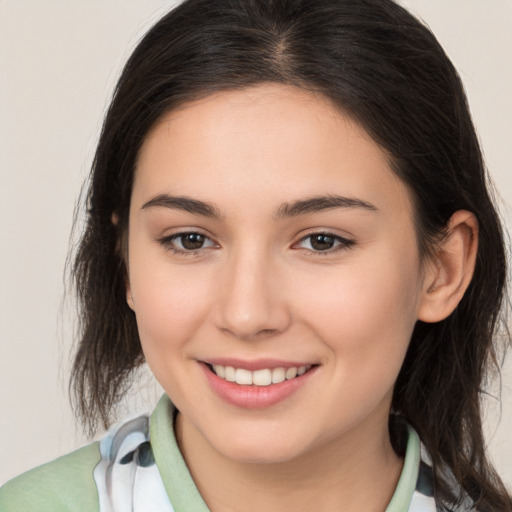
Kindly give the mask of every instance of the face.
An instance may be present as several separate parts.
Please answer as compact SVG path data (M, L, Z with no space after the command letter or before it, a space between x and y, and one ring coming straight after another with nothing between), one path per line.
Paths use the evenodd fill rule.
M182 414L184 427L192 429L213 449L231 459L250 461L285 461L359 433L364 436L372 429L386 430L393 386L403 361L420 306L424 279L415 236L412 206L407 188L392 171L385 153L360 126L324 99L299 89L277 85L260 85L246 90L222 92L188 104L164 116L150 132L139 154L131 202L128 239L128 301L136 316L145 357L153 373Z

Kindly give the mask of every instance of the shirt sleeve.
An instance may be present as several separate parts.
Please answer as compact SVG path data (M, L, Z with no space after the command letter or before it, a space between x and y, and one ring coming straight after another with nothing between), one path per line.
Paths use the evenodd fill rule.
M100 459L99 443L95 442L71 453L46 464L33 469L13 479L0 488L0 512L95 512L99 511L98 495L93 476L93 472Z

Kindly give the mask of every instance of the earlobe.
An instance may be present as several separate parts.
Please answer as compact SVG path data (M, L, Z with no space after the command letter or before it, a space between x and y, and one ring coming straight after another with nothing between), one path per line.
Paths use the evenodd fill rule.
M130 280L127 274L125 278L126 284L126 302L131 310L135 312L133 301L132 289L130 284Z
M461 210L453 214L448 224L446 233L435 250L434 259L426 267L424 284L418 312L418 319L430 323L441 321L450 315L458 305L471 281L475 266L478 243L478 221L472 212Z
M131 292L131 288L128 275L127 274L127 269L125 270L126 294L126 301L129 307L134 311L134 306L133 297ZM124 248L125 243L125 238L123 237L118 239L117 246L117 250L120 254L124 261L126 268L127 266L127 256L126 252ZM111 218L111 222L117 227L119 223L119 217L117 213L113 211Z
M130 287L129 283L127 283L126 290L126 299L127 303L130 308L130 309L134 310L134 305L133 298Z

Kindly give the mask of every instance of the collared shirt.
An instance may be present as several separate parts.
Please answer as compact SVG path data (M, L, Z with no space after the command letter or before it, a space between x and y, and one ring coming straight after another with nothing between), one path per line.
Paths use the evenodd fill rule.
M124 422L111 429L100 441L31 471L13 480L0 489L0 511L6 512L210 512L194 482L179 449L174 433L175 408L165 394L150 417L145 415ZM432 470L418 436L412 427L408 426L408 435L402 472L392 498L385 512L432 512L449 511L434 502Z

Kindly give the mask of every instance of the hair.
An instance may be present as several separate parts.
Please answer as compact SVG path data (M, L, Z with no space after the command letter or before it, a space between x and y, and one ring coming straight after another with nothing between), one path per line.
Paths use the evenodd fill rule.
M129 206L138 153L150 129L161 116L187 102L221 91L245 88L268 82L290 85L323 95L364 127L371 137L388 153L394 171L407 186L413 199L418 246L421 256L427 258L455 210L473 211L479 223L479 246L474 277L455 311L446 320L431 324L418 321L394 389L393 408L405 416L418 433L432 456L438 500L457 502L443 475L448 469L481 511L512 511L512 500L486 456L481 417L481 398L491 369L498 369L498 342L509 337L498 337L506 280L506 260L502 229L488 189L488 179L460 77L431 31L392 0L186 0L158 21L140 41L121 74L103 126L91 172L87 197L87 220L71 269L79 300L80 334L71 381L76 410L89 433L110 424L112 412L129 386L135 371L144 361L134 314L126 302L126 270L123 252L127 230Z

